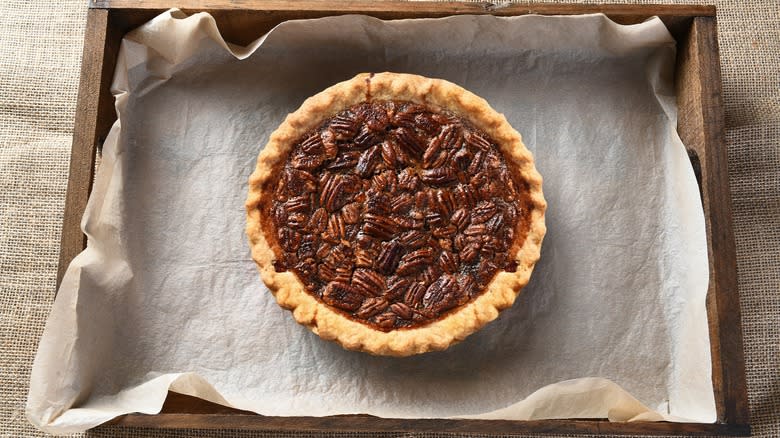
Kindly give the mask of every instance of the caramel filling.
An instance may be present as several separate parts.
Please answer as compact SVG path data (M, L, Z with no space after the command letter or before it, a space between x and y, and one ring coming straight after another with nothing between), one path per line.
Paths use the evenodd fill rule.
M267 204L275 246L277 271L294 271L311 295L357 321L382 331L423 326L480 296L499 270L515 271L516 265L511 258L528 231L529 210L528 189L513 167L509 166L494 140L459 116L440 109L408 102L374 101L355 105L330 118L296 142L279 173L273 201Z

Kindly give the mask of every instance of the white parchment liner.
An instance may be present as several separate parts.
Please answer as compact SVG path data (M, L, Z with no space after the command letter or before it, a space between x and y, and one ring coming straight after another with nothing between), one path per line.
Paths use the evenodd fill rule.
M520 17L464 16L441 19L382 21L360 15L285 22L246 48L224 42L209 14L184 15L174 9L127 35L122 44L113 87L119 118L105 143L102 162L82 225L90 244L67 269L33 366L27 415L36 426L53 433L78 432L128 412L158 413L168 389L266 415L321 415L365 413L386 417L593 418L713 422L715 417L705 303L708 276L703 214L694 175L677 133L673 89L674 41L659 19L624 27L600 15L569 17ZM544 192L549 206L542 258L521 298L493 324L447 351L408 358L386 358L345 351L316 337L277 306L256 272L243 231L247 179L268 136L308 95L363 71L398 71L448 79L487 99L522 135L545 179Z

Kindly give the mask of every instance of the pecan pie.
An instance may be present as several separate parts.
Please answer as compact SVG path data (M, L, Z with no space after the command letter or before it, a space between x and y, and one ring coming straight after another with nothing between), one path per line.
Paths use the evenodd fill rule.
M250 178L247 205L247 231L261 276L282 307L292 310L296 320L325 339L338 341L345 348L383 355L403 356L448 348L497 317L499 311L512 305L539 257L541 241L545 232L542 181L518 133L482 99L450 82L405 74L363 74L329 88L305 101L273 134L258 159L256 170Z

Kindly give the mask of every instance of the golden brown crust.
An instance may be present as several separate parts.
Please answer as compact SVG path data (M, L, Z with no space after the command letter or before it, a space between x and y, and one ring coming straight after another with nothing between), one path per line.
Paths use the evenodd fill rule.
M306 100L297 111L289 115L273 134L258 158L256 169L250 178L247 203L247 231L254 259L258 266L263 280L275 296L279 305L292 311L296 320L324 339L336 341L345 348L378 355L405 356L445 349L476 331L498 316L499 311L511 306L521 290L528 282L534 266L539 259L542 240L546 230L544 220L546 205L542 192L542 179L534 166L532 155L525 147L519 134L510 126L505 117L491 108L485 100L450 82L408 74L386 73L370 74L364 73L344 82L339 83ZM499 145L506 158L514 163L528 186L531 205L530 224L525 240L519 248L515 244L517 272L499 272L482 295L443 318L421 327L384 332L348 318L318 300L307 292L297 276L291 272L276 272L273 263L275 255L263 229L263 221L258 207L262 200L272 198L274 188L269 184L280 164L285 161L296 140L345 108L365 101L369 100L398 100L438 106L456 113L491 136Z

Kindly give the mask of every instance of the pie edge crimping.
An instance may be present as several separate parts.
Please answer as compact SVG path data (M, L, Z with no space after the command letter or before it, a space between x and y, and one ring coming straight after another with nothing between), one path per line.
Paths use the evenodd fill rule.
M246 204L247 218L246 231L250 242L252 256L258 267L263 281L273 294L281 307L291 310L297 322L307 327L323 339L337 342L345 348L378 355L407 356L426 352L443 350L472 334L497 317L500 311L511 306L529 279L534 266L540 257L541 244L546 231L544 219L546 204L542 191L542 178L535 168L532 155L523 144L520 134L511 127L505 117L492 109L485 100L448 81L408 74L386 73L362 73L349 80L336 84L305 100L299 109L289 115L271 136L269 141L258 157L256 168L250 178ZM518 264L515 272L499 271L481 295L442 318L423 326L399 329L385 332L351 319L309 294L296 274L290 271L277 272L274 266L276 257L263 229L263 220L258 206L264 198L273 196L274 170L284 163L295 144L302 136L345 108L371 100L386 100L405 101L444 108L458 115L489 135L497 144L509 165L514 165L527 186L531 210L528 230L524 241L511 258Z

